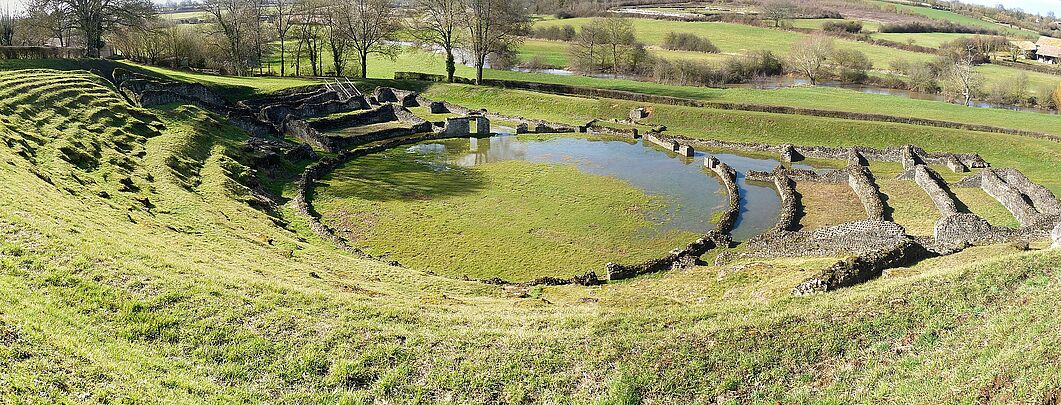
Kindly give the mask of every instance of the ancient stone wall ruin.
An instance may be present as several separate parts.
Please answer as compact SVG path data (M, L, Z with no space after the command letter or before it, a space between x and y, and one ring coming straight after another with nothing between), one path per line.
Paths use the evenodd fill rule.
M823 271L818 275L804 281L794 288L793 294L800 295L830 291L862 283L880 276L885 269L909 265L937 255L912 239L906 238L899 240L893 245L874 252L848 258L838 262Z
M859 199L865 209L867 218L873 220L885 220L885 207L880 193L873 176L868 167L861 165L849 165L845 170L848 176L848 184Z
M715 156L710 156L705 159L705 165L720 178L722 184L727 193L728 204L726 210L723 212L716 225L716 229L723 235L729 235L732 231L738 218L740 207L739 203L740 199L739 191L736 182L736 171L729 166L721 162ZM729 245L728 240L727 243L717 243L720 245Z
M950 192L945 183L934 170L924 165L918 164L912 169L914 181L927 193L939 211L942 217L948 217L959 213L956 200Z

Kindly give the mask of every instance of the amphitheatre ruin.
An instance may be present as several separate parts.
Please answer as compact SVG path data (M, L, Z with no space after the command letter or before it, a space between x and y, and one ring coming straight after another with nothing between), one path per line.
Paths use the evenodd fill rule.
M566 134L570 137L601 135L620 138L662 151L686 164L700 165L726 194L725 201L712 230L705 230L701 237L671 251L661 251L655 259L639 263L602 262L598 268L570 278L544 277L518 283L496 277L478 280L485 283L526 286L571 284L592 285L706 263L720 265L742 257L846 257L829 267L817 269L791 292L797 295L830 291L872 280L894 268L913 265L925 259L953 254L971 246L1004 243L1027 246L1028 241L1047 239L1061 245L1061 200L1014 168L996 167L976 154L954 152L929 152L913 144L879 150L854 144L849 147L733 142L687 138L662 126L640 125L653 112L646 107L633 108L625 120L594 120L575 126L500 114L427 98L413 91L381 86L366 93L348 81L333 80L320 85L280 92L267 97L230 104L200 84L168 82L116 68L111 79L123 95L143 107L173 103L192 103L226 117L230 122L256 136L259 146L284 156L316 156L314 149L329 153L304 169L298 178L294 204L316 233L348 251L400 267L402 263L369 255L322 221L311 196L319 180L340 166L356 164L359 158L404 146L447 139L474 139L523 134ZM912 235L892 218L889 203L878 188L877 176L869 166L876 161L900 165L899 180L917 184L939 211L930 235ZM821 187L829 185L847 185L865 210L860 219L805 230L800 222L806 208L796 187ZM736 177L772 188L780 205L775 222L748 239L736 241L731 232L740 219L744 199ZM1019 227L996 226L969 210L955 194L954 189L980 189L999 203L1014 217ZM749 170L739 173L719 154L750 154L773 157L777 166L771 170ZM791 166L806 159L837 162L829 169L798 168ZM411 107L422 107L439 121L430 121L410 111ZM960 180L947 182L938 169L962 175ZM492 132L500 123L511 126L509 135ZM633 100L659 102L662 98L641 96ZM607 96L624 97L620 92L607 92ZM301 142L284 142L284 136Z

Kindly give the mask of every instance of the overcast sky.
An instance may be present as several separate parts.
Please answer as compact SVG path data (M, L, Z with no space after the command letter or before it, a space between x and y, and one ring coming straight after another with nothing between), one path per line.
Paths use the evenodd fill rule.
M1045 15L1048 11L1053 11L1056 15L1061 16L1061 0L961 0L964 2L993 6L998 4L1002 4L1009 8L1021 8L1026 11ZM21 7L22 0L0 0L0 9L17 8Z

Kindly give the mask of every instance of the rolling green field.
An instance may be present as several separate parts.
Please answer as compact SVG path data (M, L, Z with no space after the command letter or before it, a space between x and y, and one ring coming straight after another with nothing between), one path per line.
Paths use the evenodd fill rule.
M329 224L368 253L383 256L412 267L454 277L468 276L480 280L495 277L522 282L545 276L568 278L592 270L600 274L606 262L638 263L658 257L676 247L685 245L699 237L689 232L656 230L657 226L646 218L661 206L660 196L650 197L618 179L582 173L572 165L552 165L513 161L482 164L474 167L435 171L431 165L409 159L404 150L395 150L362 158L334 172L317 187L313 205Z
M990 29L998 31L1008 36L1015 36L1030 39L1038 38L1038 33L1006 26L949 11L933 9L934 8L905 4L899 4L895 2L876 0L864 0L865 2L883 7L892 8L902 12L909 13L943 21L947 21L970 26Z
M448 278L361 259L318 238L283 200L274 210L256 208L253 184L266 180L288 184L282 197L290 198L291 173L260 180L243 145L248 136L211 113L187 105L145 109L130 106L105 81L86 71L0 71L0 225L0 396L2 402L289 403L520 403L975 402L1001 403L1048 400L1061 386L1061 341L1057 297L1061 292L1061 251L989 246L895 270L879 280L827 294L796 298L789 293L809 272L833 264L832 258L742 260L720 266L708 265L598 286L542 287L523 291ZM915 142L931 150L960 147L979 152L998 166L1015 166L1058 191L1058 144L1016 137L906 126L654 105L659 122L674 123L674 131L698 136L766 142L887 145ZM430 96L560 121L624 116L629 103L439 84L427 90ZM207 83L243 96L297 84L273 79L239 80L187 74L183 78Z
M944 43L952 41L956 39L974 36L971 34L949 33L875 33L871 35L872 38L916 45L932 48L938 48Z
M706 37L719 47L723 53L744 54L757 50L768 50L778 55L787 55L792 46L808 35L801 33L739 24L725 23L684 22L642 19L630 19L634 26L638 39L649 45L661 45L668 32L686 32ZM925 61L931 59L931 55L866 44L861 42L837 39L834 46L844 49L856 49L863 52L877 66L885 66L894 59L903 59L914 61ZM571 19L538 21L534 27L543 27L571 25L577 28L591 20L587 18L575 18Z

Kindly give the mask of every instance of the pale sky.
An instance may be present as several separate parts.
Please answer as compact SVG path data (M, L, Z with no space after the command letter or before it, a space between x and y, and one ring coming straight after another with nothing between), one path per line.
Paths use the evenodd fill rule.
M1053 11L1056 15L1061 16L1061 0L962 0L962 2L979 4L991 6L1002 4L1008 8L1020 8L1028 12L1036 13L1045 15L1048 11ZM0 9L16 9L21 8L22 0L0 0Z

